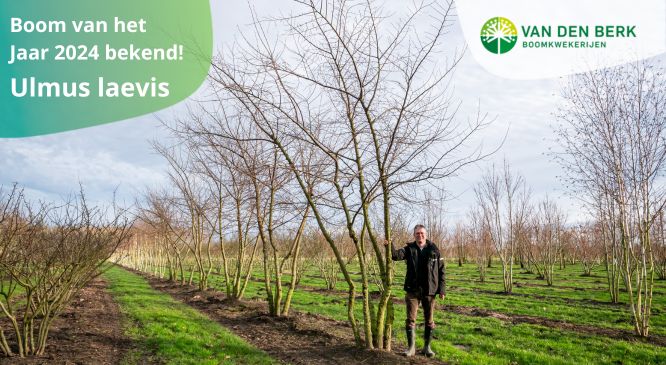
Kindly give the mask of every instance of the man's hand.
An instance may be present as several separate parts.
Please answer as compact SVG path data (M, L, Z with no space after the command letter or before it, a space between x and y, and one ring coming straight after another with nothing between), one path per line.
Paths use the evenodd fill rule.
M384 240L383 244L384 242L384 246L388 246L389 245L389 241L388 240Z
M445 298L445 294L441 293L439 294L439 298L443 300Z

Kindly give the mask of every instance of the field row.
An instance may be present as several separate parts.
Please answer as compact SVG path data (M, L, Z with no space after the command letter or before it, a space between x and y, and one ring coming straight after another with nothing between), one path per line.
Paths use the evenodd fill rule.
M644 343L633 337L628 308L623 304L611 304L604 297L605 279L601 270L595 271L592 277L581 277L575 265L559 271L554 287L546 286L532 274L522 274L516 271L515 280L518 284L513 295L500 294L500 281L494 278L502 274L497 267L490 269L487 283L478 283L473 265L456 266L447 265L448 296L443 304L451 310L441 309L436 312L437 338L433 346L438 358L447 362L472 364L539 363L661 363L666 362L666 348L662 346L664 330L663 295L656 294L653 321L653 338L651 343ZM293 300L293 308L299 311L321 315L340 321L346 321L345 283L339 281L334 291L322 290L324 283L315 270L310 269L302 278ZM246 299L263 300L265 296L260 272L256 272L247 288ZM404 305L398 303L395 307L394 337L401 343L405 342L402 328L405 318ZM401 266L397 266L395 290L396 302L400 303L403 293L401 289ZM224 284L220 275L213 275L210 284L218 290L223 290ZM515 316L528 316L537 320L528 322L516 320ZM656 292L664 291L664 282L657 282ZM360 306L357 310L357 318L361 318ZM563 324L553 328L552 322Z

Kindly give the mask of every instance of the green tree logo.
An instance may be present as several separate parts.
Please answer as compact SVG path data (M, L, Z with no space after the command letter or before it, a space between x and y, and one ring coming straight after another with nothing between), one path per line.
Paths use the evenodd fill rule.
M503 54L509 52L514 47L517 42L518 34L516 27L510 20L502 17L495 17L488 20L483 26L481 30L481 41L485 48L492 53L497 54Z

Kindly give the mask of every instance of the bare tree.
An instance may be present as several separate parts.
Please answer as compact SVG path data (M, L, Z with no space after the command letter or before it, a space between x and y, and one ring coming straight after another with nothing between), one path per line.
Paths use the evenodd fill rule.
M583 269L582 276L591 276L593 268L600 265L602 256L603 246L599 224L586 223L574 226L570 230L572 238L578 253L578 257Z
M660 280L666 280L666 240L665 236L666 232L666 227L664 219L664 212L662 211L659 216L655 223L653 232L654 242L654 250L655 270Z
M324 281L325 289L329 290L333 290L336 288L341 270L337 262L336 258L331 251L329 246L322 234L317 232L309 237L310 244L314 247L318 247L318 252L314 254L313 259L321 277Z
M565 220L564 213L557 206L554 202L547 197L537 205L533 220L532 227L533 231L531 249L537 271L550 287L553 285L554 266L560 258L561 242L563 240Z
M458 264L459 267L462 267L463 263L466 263L467 259L466 255L468 250L467 245L466 228L459 221L455 226L451 240L452 240L454 245Z
M464 231L468 241L467 248L470 249L479 273L479 278L480 282L485 282L486 276L486 270L488 266L489 258L492 256L493 248L489 226L484 218L484 213L480 207L476 207L468 212L468 228Z
M482 156L479 150L466 150L466 142L484 123L480 117L465 127L455 123L456 104L452 103L446 85L451 72L461 57L455 54L448 65L433 67L451 19L451 4L430 3L417 5L406 17L392 23L373 2L327 0L323 1L296 1L302 11L294 16L274 20L270 23L256 21L253 36L246 35L242 45L227 52L219 62L214 63L211 78L222 103L241 105L264 139L273 144L292 171L326 240L330 245L348 285L348 316L358 344L362 341L353 310L356 284L350 277L332 236L330 222L325 218L329 209L340 210L343 225L357 250L361 273L363 326L366 347L390 349L392 318L389 307L393 277L389 248L383 248L381 236L391 242L391 206L406 186L432 179L445 178ZM320 174L327 185L316 193L308 184L305 164L296 152L306 147L317 150L327 163ZM376 306L371 304L365 250L375 254L383 282L381 296ZM284 30L275 40L266 35L268 25ZM373 211L381 212L381 220L373 219ZM416 32L427 23L428 31Z
M190 140L191 154L197 156L198 168L205 176L216 202L217 222L216 229L219 243L227 296L233 299L239 299L243 296L251 275L253 265L261 237L256 231L255 226L257 210L254 197L255 177L246 168L245 157L250 150L233 139L219 139L208 133L201 133L211 127L205 123L209 121L216 125L225 121L214 118L201 119L193 118L195 122L189 121L180 123L178 132L181 139ZM234 257L230 257L229 246L233 247ZM235 232L227 237L227 232ZM224 209L226 200L228 208ZM225 226L225 221L230 223Z
M17 354L21 357L44 354L46 348L48 335L52 322L78 291L99 274L99 270L120 244L127 240L131 223L124 210L114 206L113 210L90 206L82 193L58 206L41 203L33 204L25 199L20 188L16 186L9 192L0 191L0 284L0 311L8 321L16 343L13 348L8 342L4 328L0 327L0 348L7 357Z
M194 156L187 153L187 146L184 146L185 150L154 143L154 149L166 159L170 167L168 174L175 191L172 202L174 205L176 218L172 221L166 221L173 235L183 242L194 260L194 266L198 274L198 288L205 291L208 287L208 279L213 269L212 252L212 240L217 228L219 216L212 203L216 201L203 180L201 175L197 173ZM191 270L189 283L191 283L195 270Z
M666 128L666 85L662 71L645 62L638 62L622 66L592 71L572 77L563 92L566 103L559 112L560 124L557 129L559 140L565 151L560 160L567 170L570 181L589 208L601 222L606 247L613 252L605 260L617 263L627 290L636 333L642 336L648 336L651 310L654 269L652 246L652 227L666 204L665 188L662 181L666 158L665 132Z
M233 114L233 107L201 104L201 116L191 113L189 120L180 122L174 130L181 140L187 141L190 154L197 156L198 166L212 184L217 195L221 196L225 193L233 202L239 239L237 263L242 263L245 243L249 232L256 233L256 240L250 259L251 263L256 249L261 243L264 287L271 315L280 316L288 313L292 296L296 286L296 278L292 276L287 293L283 291L283 273L288 262L292 270L298 270L298 266L302 237L309 215L309 206L304 202L294 198L294 185L291 171L283 162L273 144L260 139L249 121L243 119L243 114ZM246 273L240 285L242 267L236 266L236 276L229 277L226 254L222 245L222 256L226 282L234 284L228 284L228 293L233 296L244 291L250 272ZM316 170L308 174L307 185L314 189L317 178ZM221 198L218 210L218 221L222 221ZM313 157L305 150L301 156ZM302 167L307 170L310 165ZM220 226L220 234L224 229Z
M498 172L494 167L486 172L475 189L478 205L482 208L484 222L490 233L490 237L502 265L504 289L506 293L511 293L513 285L513 272L514 256L518 238L526 227L529 210L529 203L530 193L522 176L511 171L508 163L505 161L502 171Z
M147 191L141 202L137 202L138 210L138 219L152 230L135 231L140 228L138 225L134 228L135 232L131 247L124 247L124 253L128 256L119 258L119 262L130 267L143 271L149 271L151 266L158 266L157 260L161 251L165 255L169 280L176 281L179 277L181 284L185 284L185 276L183 264L187 250L187 246L183 239L187 232L176 223L177 214L173 202L174 198L165 191Z

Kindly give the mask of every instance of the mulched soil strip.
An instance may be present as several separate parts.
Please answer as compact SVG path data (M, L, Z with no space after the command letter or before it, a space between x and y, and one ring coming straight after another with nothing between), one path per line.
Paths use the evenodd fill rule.
M647 339L639 337L631 331L617 329L598 327L590 325L576 324L568 322L540 317L507 313L496 312L475 307L471 307L436 304L436 308L455 313L460 315L478 317L491 317L514 324L519 324L523 323L542 326L556 329L576 332L580 334L603 336L615 339L633 342L640 342L663 347L666 347L666 336L660 335L651 335ZM347 293L339 290L328 290L304 286L300 286L296 289L324 294L332 294L346 297ZM399 304L403 303L403 300L394 297L394 303ZM360 299L363 297L359 296L356 298ZM626 321L630 321L629 316Z
M555 289L565 290L584 291L598 291L602 292L608 290L604 288L594 287L581 287L565 285L561 285L562 282L570 282L570 280L559 280L550 286L545 283L530 282L522 281L514 281L513 283L514 287L524 287L522 286ZM447 283L457 283L461 282L468 283L470 282L469 278L464 278L447 278ZM495 278L487 278L482 284L498 284L503 285L503 281ZM481 284L478 278L473 280L474 283ZM600 280L596 280L595 283L606 283ZM514 280L527 280L522 278L514 278ZM534 279L537 280L544 280L542 279Z
M570 304L588 304L594 306L604 306L615 310L624 308L628 308L628 305L621 303L614 303L582 298L567 298L556 296L551 296L535 294L517 293L508 294L508 296L530 298L542 300L560 300ZM455 286L448 286L446 291L452 291L463 292L472 291L470 292L500 296L507 296L505 292L489 290L477 288L467 288Z
M46 355L22 359L18 357L7 358L0 355L0 364L118 364L129 349L133 346L132 341L123 335L122 318L118 305L106 289L107 285L102 279L98 278L80 291L59 317L54 320L47 342Z
M268 317L266 303L246 301L228 301L223 293L213 290L201 292L190 286L183 286L143 274L153 288L169 294L181 301L199 310L247 341L280 361L291 364L387 364L444 364L440 361L419 356L407 358L395 353L358 348L354 345L350 327L347 323L333 320L325 317L292 311L290 317ZM393 352L403 352L404 348L394 346Z
M616 329L598 327L589 325L584 325L532 316L512 314L507 314L471 307L466 307L445 305L443 309L458 314L479 317L491 317L514 324L519 324L523 323L543 326L556 329L576 332L581 334L603 336L618 340L623 340L631 342L640 342L654 345L664 347L666 346L666 336L656 335L651 335L646 339L640 337L629 331Z

